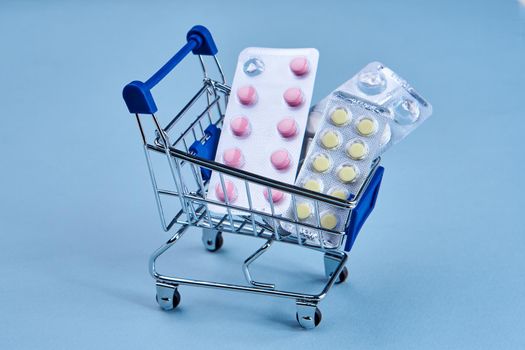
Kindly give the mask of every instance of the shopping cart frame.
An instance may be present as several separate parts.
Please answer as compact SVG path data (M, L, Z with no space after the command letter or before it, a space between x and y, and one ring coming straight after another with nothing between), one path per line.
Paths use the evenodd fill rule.
M188 32L186 44L146 82L134 81L124 87L123 96L129 111L135 115L139 129L162 226L165 231L170 231L176 224L180 226L169 240L154 252L149 261L149 272L156 282L157 301L164 310L174 309L181 302L178 286L183 285L230 290L293 299L297 306L296 319L303 328L314 328L321 322L321 313L318 306L333 285L344 281L348 275L346 264L350 250L362 226L375 205L384 170L380 165L379 158L375 161L368 177L354 198L343 200L217 163L214 159L230 88L226 83L221 66L216 56L218 51L209 30L202 26L195 26ZM201 227L203 231L202 240L208 251L219 250L223 243L222 233L226 232L264 239L265 243L244 261L243 272L249 285L233 284L176 277L159 273L156 268L156 260L178 241L191 226ZM252 278L249 267L252 263L270 248L274 241L297 245L322 252L324 256L325 273L328 278L320 293L302 293L275 289L275 284L259 282ZM157 107L150 91L191 52L198 57L204 76L203 85L178 114L162 127L156 115ZM294 217L288 218L275 214L275 208L270 196L270 212L255 210L251 205L251 190L255 186L263 186L270 194L272 190L279 190L291 196L293 206L300 199L312 202L316 214L316 224L307 224ZM225 178L234 177L243 179L250 206L242 207L229 202L227 195L224 203L205 197L211 171L218 171L222 188L225 193ZM344 231L321 229L319 214L319 203L348 211ZM152 153L166 156L174 189L164 189L159 186L151 157ZM171 218L167 217L163 201L165 196L178 199L181 208ZM211 56L219 76L218 80L210 78L205 60L205 56ZM201 99L205 101L203 109L193 119L190 111ZM154 131L154 136L150 137L145 129L143 118L150 118ZM211 205L225 208L226 214L217 215L210 210ZM304 230L316 232L317 241L305 238ZM293 234L282 229L282 223L294 227ZM187 125L183 123L183 116L190 117ZM183 168L191 171L189 176L184 175ZM181 129L181 133L171 136L175 131Z

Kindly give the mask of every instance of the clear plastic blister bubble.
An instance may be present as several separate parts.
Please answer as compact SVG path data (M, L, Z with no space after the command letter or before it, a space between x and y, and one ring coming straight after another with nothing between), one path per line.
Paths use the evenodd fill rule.
M362 172L359 167L351 163L347 162L338 166L336 169L337 178L341 183L346 184L350 184L355 182L362 176Z
M297 218L300 220L307 220L311 218L313 211L313 207L311 203L307 201L299 201L298 203L297 201L296 209L295 207Z
M324 184L322 180L322 179L317 176L312 176L304 179L302 183L302 187L311 191L318 192L323 192L324 188Z
M296 185L332 196L337 199L348 200L351 195L356 195L363 185L370 171L374 159L380 148L385 129L389 122L388 110L382 107L357 98L344 92L336 91L327 102L320 123L319 129L312 143L305 161L311 165L302 167L296 180ZM307 228L301 228L301 234L306 237L308 242L314 244L321 244L319 240L321 233L324 238L323 244L337 241L339 237L323 230L344 231L350 210L337 207L326 202L303 199L297 203L296 208L290 207L284 215L289 218L294 218L295 209L299 223L312 225L321 229ZM332 118L334 111L345 111L339 116L335 125ZM283 225L284 230L288 229L293 234L293 225ZM309 212L307 217L304 212ZM347 121L345 114L349 117ZM305 205L310 202L310 206Z
M311 155L310 159L309 157L310 163L310 168L316 173L323 173L328 171L332 168L333 162L333 161L330 155L326 152L318 152L316 153Z
M348 190L347 189L343 187L338 185L338 186L331 187L327 192L327 194L331 196L339 199L346 200L348 199L350 194Z
M368 156L369 152L369 150L368 146L366 142L360 138L356 138L351 140L346 144L346 152L349 157L354 160L361 160Z
M384 75L382 71L374 69L365 69L358 74L357 79L357 85L360 91L367 95L377 95L385 91L387 84L387 80Z
M332 124L337 127L345 126L351 122L353 117L350 111L346 108L339 106L338 106L331 109L328 114L329 119Z
M409 125L415 123L418 119L420 115L419 105L411 98L403 97L393 102L391 107L394 115L394 121L401 125Z
M337 226L339 219L336 214L331 210L325 210L320 213L320 226L325 229L332 230Z
M263 61L257 58L251 58L247 60L246 60L243 66L243 70L246 75L251 76L256 76L264 72L264 65Z
M378 130L378 124L376 119L371 116L366 115L361 117L356 121L355 126L357 133L364 137L369 137L374 135Z
M318 139L319 145L323 148L327 150L334 150L340 147L342 143L342 137L340 132L334 129L328 129L320 131L320 136Z

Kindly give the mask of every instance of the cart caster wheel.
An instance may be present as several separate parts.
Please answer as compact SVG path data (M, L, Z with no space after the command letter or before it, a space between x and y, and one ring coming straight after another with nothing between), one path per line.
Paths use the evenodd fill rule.
M223 245L224 241L223 237L222 232L220 232L216 234L214 238L210 238L209 235L203 235L203 242L205 246L208 251L213 252L218 251Z
M156 300L160 307L164 310L168 311L174 309L179 305L181 298L180 294L176 288L165 287L157 285L157 289Z
M345 282L347 280L349 273L347 267L345 266L339 275L335 283L338 284Z
M319 308L315 307L300 307L296 313L296 319L299 324L302 328L308 329L312 329L318 326L321 322L322 318L322 314Z

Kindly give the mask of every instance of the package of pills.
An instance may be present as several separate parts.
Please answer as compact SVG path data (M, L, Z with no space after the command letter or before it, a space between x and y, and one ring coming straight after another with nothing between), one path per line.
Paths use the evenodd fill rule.
M248 48L239 55L231 92L224 119L223 128L219 142L215 161L240 169L285 183L293 184L296 176L313 89L319 55L317 50L311 48L297 49ZM217 172L213 172L207 196L216 200L248 208L249 200L243 180L225 176L223 185ZM274 214L281 214L289 207L290 199L288 195L276 190L271 191L271 199L267 188L250 184L250 197L253 209L271 213L270 200L274 203ZM224 207L214 206L211 210L222 213L227 212Z
M326 194L342 200L346 200L353 195L357 194L365 182L370 171L372 164L382 145L384 130L388 127L390 120L388 109L361 99L341 91L335 91L328 99L321 117L317 131L296 181L296 185L312 191ZM318 225L324 230L344 231L346 222L350 213L349 209L342 209L323 202L317 202L317 205L307 198L298 197L294 206L290 206L285 216L314 226ZM299 233L308 240L315 242L318 238L318 230L303 227ZM324 246L337 245L335 241L330 242L330 238L337 238L333 235L325 234ZM294 224L284 223L280 225L288 232L294 233Z
M346 92L359 98L387 108L390 114L391 120L382 134L381 145L378 156L391 146L402 140L432 114L432 106L405 81L389 68L378 62L372 62L367 65L359 72L349 80L335 90ZM306 154L310 144L319 126L323 111L328 101L328 96L310 109L301 160Z

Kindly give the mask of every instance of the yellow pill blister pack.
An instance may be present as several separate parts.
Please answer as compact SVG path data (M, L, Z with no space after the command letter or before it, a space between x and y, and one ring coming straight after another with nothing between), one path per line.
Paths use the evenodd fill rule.
M307 190L326 194L338 200L348 200L351 195L356 195L365 182L370 171L374 160L379 155L382 144L382 136L389 123L388 109L363 100L342 91L335 91L330 97L327 103L318 129L295 183ZM298 197L295 206L291 206L285 214L289 218L320 228L324 231L344 231L349 211L323 202L315 202L303 197ZM314 244L318 244L318 230L301 227L300 234ZM324 236L323 246L337 245L336 241L330 242L330 234ZM283 224L283 229L294 234L294 227L290 224Z

